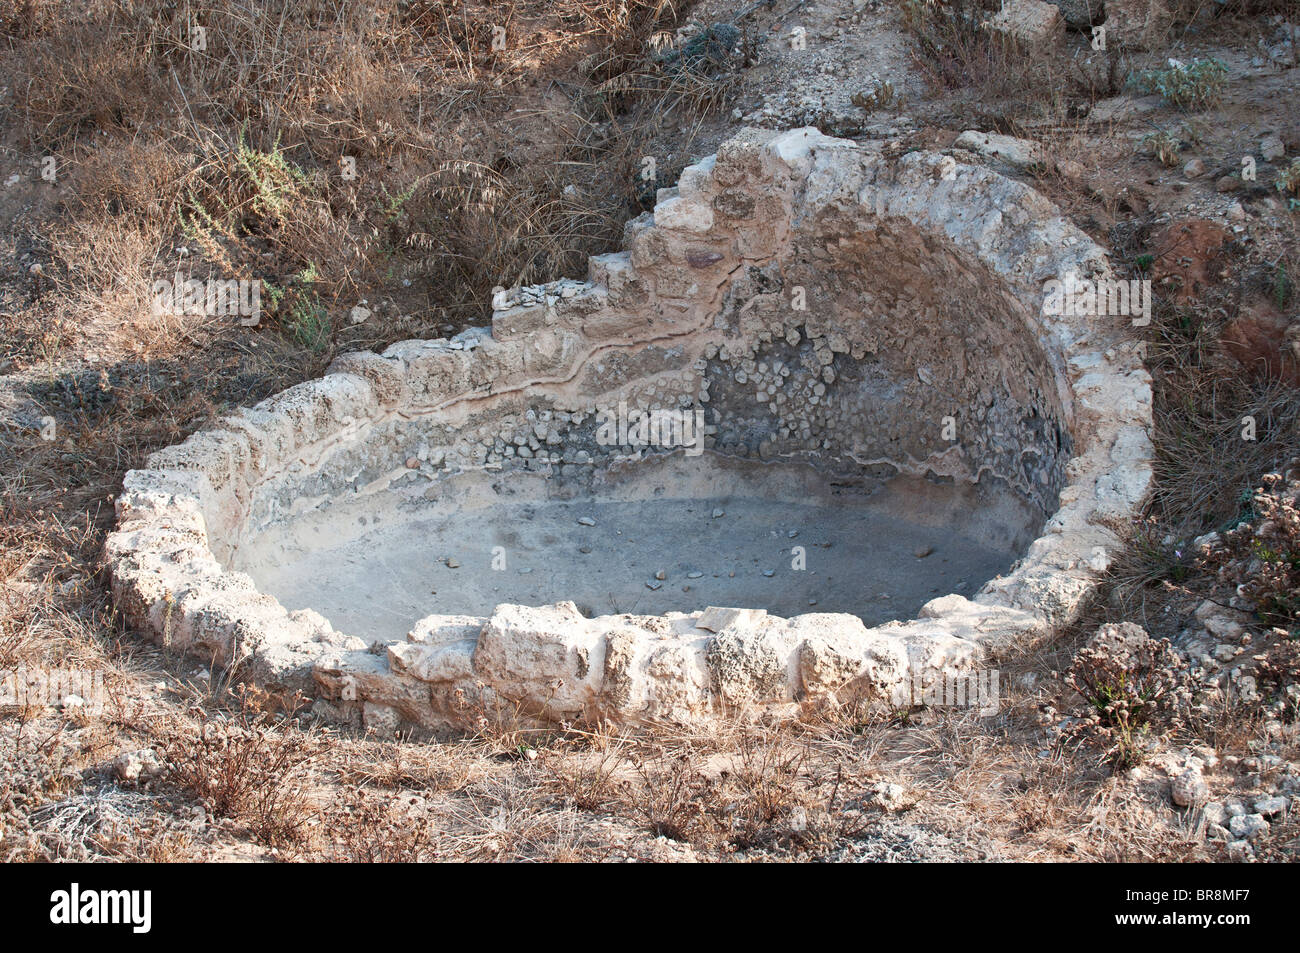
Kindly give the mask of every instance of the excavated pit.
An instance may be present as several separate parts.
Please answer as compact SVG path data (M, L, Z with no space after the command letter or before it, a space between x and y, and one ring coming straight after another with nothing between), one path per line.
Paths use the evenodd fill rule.
M882 697L912 676L945 674L1041 637L1077 613L1150 483L1149 382L1117 319L1047 314L1042 285L1067 273L1105 275L1105 256L1039 195L998 175L923 153L888 161L875 149L799 131L739 136L660 195L655 212L628 224L625 251L593 258L587 282L563 281L499 294L491 327L340 358L324 379L297 387L159 454L128 476L109 553L118 597L130 617L168 642L206 653L269 685L309 690L323 714L387 730L464 723L503 701L537 719L691 720L721 711Z
M618 466L591 493L558 494L553 480L535 473L508 481L475 473L447 480L435 502L396 494L382 501L344 502L264 532L236 563L288 609L317 609L342 630L369 639L400 639L426 614L488 616L501 603L541 606L572 599L585 616L701 611L712 605L756 607L782 617L808 612L853 613L869 625L912 616L940 592L973 592L988 579L1007 570L1040 525L1010 494L984 503L976 488L901 477L872 489L845 484L831 485L812 467L739 460L711 453L691 459L680 456Z

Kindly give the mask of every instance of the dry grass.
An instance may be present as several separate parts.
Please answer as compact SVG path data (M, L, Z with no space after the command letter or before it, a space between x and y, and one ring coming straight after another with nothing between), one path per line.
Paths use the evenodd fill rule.
M998 131L1016 134L1016 123L1054 117L1067 118L1078 115L1078 107L1118 93L1125 76L1127 58L1114 50L1091 62L1060 54L1059 50L1027 50L981 25L1002 6L997 0L905 0L901 5L904 24L916 43L913 61L934 90L955 93L968 108Z
M580 271L587 253L607 247L630 211L633 179L564 134L609 113L631 128L652 122L656 112L681 113L689 96L649 70L645 40L677 16L668 0L611 5L595 2L475 4L271 0L256 17L238 0L214 3L77 4L35 1L9 23L16 125L30 152L57 157L60 182L71 186L71 216L51 231L45 273L62 309L78 323L123 328L119 347L166 337L181 346L204 346L214 328L146 320L152 280L173 275L260 279L268 284L271 325L317 370L339 344L354 346L483 321L492 287ZM411 311L417 291L425 309L416 326L351 328L340 319L361 296L394 295ZM569 110L533 106L523 153L511 139L520 122L518 102L538 99L537 83L567 79ZM506 29L506 44L494 49L494 26ZM190 247L179 257L176 238Z
M398 743L367 745L360 751L348 754L347 759L337 770L338 780L345 785L391 791L452 792L463 789L475 776L472 742L457 744L415 746Z
M339 832L337 858L347 862L368 863L403 863L426 862L437 858L434 835L429 824L409 810L409 805L378 794L361 792L353 797L329 818L330 827Z
M586 746L586 750L577 750L563 757L546 756L542 763L547 775L546 782L565 802L582 811L599 812L608 808L616 802L627 784L628 766L634 743L627 739L613 738L598 746Z
M274 848L301 842L318 813L308 796L308 770L321 753L326 741L321 734L292 724L275 723L244 708L227 718L201 710L194 728L182 728L165 740L165 757L170 779L182 793L203 806L212 815L240 822L256 840Z
M1292 7L1288 0L1170 0L1169 7L1180 19L1189 21L1200 18L1218 17L1224 19L1238 17L1256 17L1289 13Z
M201 859L220 849L247 856L370 861L833 858L871 843L887 827L909 840L936 831L974 857L990 842L1011 859L1197 859L1195 824L1088 753L1045 742L1041 715L1071 701L1057 678L1091 624L1126 614L1146 624L1196 579L1167 544L1235 518L1241 492L1277 463L1297 422L1296 392L1240 373L1219 358L1218 340L1231 300L1161 307L1145 341L1156 384L1158 472L1149 525L1116 570L1116 587L1073 633L1018 664L1040 687L1006 693L1004 714L985 720L960 712L818 709L783 727L739 723L702 731L542 728L513 707L481 712L477 732L441 745L326 735L283 699L232 698L220 672L204 684L121 629L97 566L122 472L234 405L249 403L318 371L339 350L454 332L486 320L491 288L581 272L587 254L615 246L623 223L676 179L709 120L731 106L732 79L658 69L646 49L651 35L677 26L684 8L667 0L453 3L436 0L267 0L256 18L242 0L122 3L25 0L0 10L12 129L25 156L56 155L61 182L24 222L41 275L10 278L21 293L0 322L0 358L27 380L27 395L58 422L54 441L16 429L0 432L0 668L25 662L108 667L109 716L95 723L75 714L18 712L0 718L0 859ZM991 5L968 1L913 10L921 70L967 120L1004 132L1035 135L1091 173L1119 163L1120 148L1080 121L1080 107L1118 92L1130 63L1118 54L1085 66L1021 57L960 16ZM260 278L282 293L260 328L248 330L214 317L150 314L152 280L183 275ZM1223 705L1187 730L1219 750L1248 751L1267 738L1261 719ZM150 745L167 753L168 775L138 789L115 784L106 766L117 752ZM1046 169L1040 183L1089 215L1096 198L1078 182ZM1233 262L1243 281L1239 302L1276 262ZM1293 856L1294 829L1280 824L1264 853ZM906 807L886 807L876 787L902 784ZM1255 414L1261 439L1241 442L1234 421ZM344 316L364 296L376 314L354 326ZM1143 252L1141 227L1118 253L1130 262ZM1271 10L1273 0L1232 0L1233 10ZM644 156L659 158L656 181L640 178ZM205 51L189 43L191 23L207 29ZM507 48L494 50L492 26L506 27ZM356 158L358 177L344 178L340 158Z

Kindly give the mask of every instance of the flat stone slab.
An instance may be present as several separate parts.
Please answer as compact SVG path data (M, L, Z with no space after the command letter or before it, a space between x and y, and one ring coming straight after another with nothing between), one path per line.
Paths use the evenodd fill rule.
M767 616L766 610L741 608L729 608L710 606L701 613L695 624L697 628L717 634L732 627L742 630L752 628Z

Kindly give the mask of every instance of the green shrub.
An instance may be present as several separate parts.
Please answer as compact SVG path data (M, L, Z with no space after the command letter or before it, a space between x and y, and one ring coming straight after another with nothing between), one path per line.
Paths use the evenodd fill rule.
M1171 60L1171 66L1165 69L1145 70L1135 75L1130 82L1136 89L1145 94L1159 94L1171 105L1181 109L1203 108L1214 104L1218 101L1227 82L1228 67L1217 58L1195 59L1190 63L1184 64Z

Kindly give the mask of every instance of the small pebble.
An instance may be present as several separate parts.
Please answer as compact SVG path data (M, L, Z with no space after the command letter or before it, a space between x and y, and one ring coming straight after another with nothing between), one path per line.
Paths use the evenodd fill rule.
M1248 814L1230 818L1229 829L1234 837L1246 840L1251 840L1269 830L1269 824L1261 814Z
M1270 817L1285 812L1289 805L1289 801L1285 798L1280 796L1270 796L1254 801L1255 812L1265 817Z

